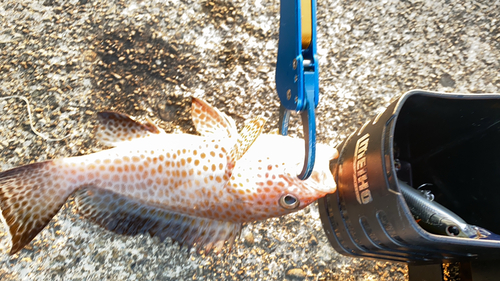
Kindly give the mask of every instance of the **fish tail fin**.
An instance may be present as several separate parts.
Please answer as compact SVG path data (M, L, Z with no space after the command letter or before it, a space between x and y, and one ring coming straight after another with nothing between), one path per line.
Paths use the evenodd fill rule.
M50 221L58 212L72 192L69 187L70 184L61 178L54 174L57 170L57 165L54 160L27 165L0 172L0 208L5 222L8 227L11 237L12 245L10 253L11 255L16 253L29 243Z

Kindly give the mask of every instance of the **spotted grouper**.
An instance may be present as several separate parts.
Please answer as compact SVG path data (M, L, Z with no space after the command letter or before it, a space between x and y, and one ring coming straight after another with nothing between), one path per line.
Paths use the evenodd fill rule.
M100 112L98 117L101 124L96 135L101 143L114 147L91 155L52 160L23 166L0 172L0 208L11 235L12 245L10 253L14 254L27 245L54 217L70 196L74 196L79 213L103 227L118 234L131 235L146 233L157 237L162 241L168 237L184 245L208 252L212 250L219 251L226 242L231 246L241 229L243 223L281 216L302 209L317 199L336 190L335 182L329 168L329 161L337 155L337 151L325 145L317 144L317 158L311 177L303 182L297 178L304 161L304 140L270 134L261 134L266 119L260 117L254 118L238 133L234 120L201 99L192 98L192 119L200 135L182 134L166 134L150 121L139 123L126 115L112 112Z

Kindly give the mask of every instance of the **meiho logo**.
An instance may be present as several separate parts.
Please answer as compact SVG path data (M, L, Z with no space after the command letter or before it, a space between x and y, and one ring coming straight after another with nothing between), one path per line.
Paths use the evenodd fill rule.
M370 134L366 134L359 139L356 144L353 165L354 177L353 175L355 193L357 201L361 204L367 204L373 200L370 192L367 171L367 167L366 154L368 147Z

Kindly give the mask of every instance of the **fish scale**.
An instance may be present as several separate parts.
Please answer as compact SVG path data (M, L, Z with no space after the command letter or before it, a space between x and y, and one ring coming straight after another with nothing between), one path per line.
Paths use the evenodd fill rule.
M190 215L206 217L205 212L212 207L207 202L217 202L231 199L224 191L224 187L229 178L230 173L227 169L227 151L222 140L208 140L198 136L190 135L166 135L154 143L149 140L135 142L131 145L123 146L104 151L87 156L63 159L57 168L66 176L66 180L78 186L68 187L76 189L87 186L94 186L120 193L132 198L136 198L154 206L167 207L171 210L185 213ZM195 186L201 186L194 192L188 192ZM188 207L187 203L194 204L196 208ZM170 146L166 147L161 142L168 142ZM140 149L136 147L149 147ZM214 214L216 218L219 214Z
M284 215L302 209L318 198L336 190L336 186L329 169L329 161L338 154L335 149L318 144L319 155L316 160L314 171L308 180L302 181L296 177L302 166L304 140L261 133L266 119L257 117L247 122L241 133L237 132L234 120L202 100L193 98L192 107L192 119L200 135L178 134L165 134L150 121L143 124L123 114L111 112L98 113L100 124L97 134L100 142L114 147L89 155L53 160L19 167L0 173L0 207L12 237L11 254L20 250L34 238L48 223L70 196L74 195L80 213L105 228L118 234L133 235L144 233L159 237L163 241L167 236L187 247L195 246L199 250L220 250L226 241L232 245L243 223ZM291 207L285 204L289 201L295 204Z

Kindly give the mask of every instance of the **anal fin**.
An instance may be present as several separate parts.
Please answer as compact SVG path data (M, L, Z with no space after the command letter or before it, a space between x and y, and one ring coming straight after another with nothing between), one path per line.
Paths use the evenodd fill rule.
M111 146L115 146L122 142L133 141L131 140L147 137L153 135L160 134L161 131L152 121L148 120L144 123L139 122L134 120L125 114L108 111L106 112L98 112L98 120L101 121L97 131L96 136L101 143Z
M167 210L154 206L148 205L138 200L104 189L92 187L89 187L78 191L75 195L79 210L81 214L107 229L118 234L131 235L135 235L143 233L148 233L153 237L157 237L162 241L169 237L183 245L190 247L195 246L197 250L204 249L207 253L214 247L216 251L219 251L227 240L231 247L241 228L241 224L222 221L218 221L205 218L191 216L180 213Z

